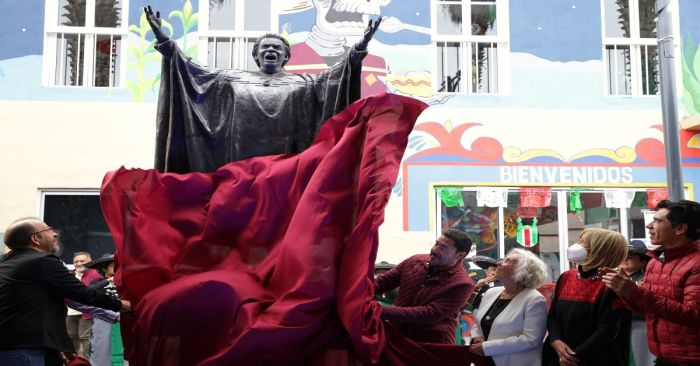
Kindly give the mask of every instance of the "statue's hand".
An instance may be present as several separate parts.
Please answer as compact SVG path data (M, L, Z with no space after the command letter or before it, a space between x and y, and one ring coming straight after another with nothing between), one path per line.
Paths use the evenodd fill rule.
M368 25L365 29L363 39L355 45L355 50L362 51L366 50L368 44L373 37L373 36L378 29L380 24L382 20L382 17L380 17L375 21L369 19Z
M162 43L170 39L163 31L161 27L161 20L159 10L154 13L150 5L144 7L144 12L146 16L148 22L158 42Z

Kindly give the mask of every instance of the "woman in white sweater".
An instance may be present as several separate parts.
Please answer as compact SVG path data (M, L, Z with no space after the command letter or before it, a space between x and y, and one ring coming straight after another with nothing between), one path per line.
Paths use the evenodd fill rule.
M469 347L471 352L481 355L490 356L493 363L498 366L519 365L540 365L543 341L546 330L547 315L546 300L536 289L545 282L547 270L546 265L532 253L521 249L512 249L503 261L499 262L496 272L496 277L503 286L490 289L484 295L480 306L473 315L478 326L473 330L472 342Z

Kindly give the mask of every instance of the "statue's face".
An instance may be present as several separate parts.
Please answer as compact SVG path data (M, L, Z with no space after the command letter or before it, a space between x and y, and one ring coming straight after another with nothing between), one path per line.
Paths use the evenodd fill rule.
M380 16L380 7L388 4L392 0L312 0L316 9L316 26L327 34L342 36L362 36L367 25L370 15Z
M283 66L289 58L285 45L281 40L274 38L265 38L260 43L255 56L261 71L267 73L275 73L281 71Z

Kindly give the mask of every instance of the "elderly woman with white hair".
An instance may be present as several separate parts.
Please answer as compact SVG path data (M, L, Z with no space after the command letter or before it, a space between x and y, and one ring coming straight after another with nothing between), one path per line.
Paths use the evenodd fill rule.
M537 290L546 280L547 266L533 253L520 249L513 249L497 266L495 277L501 282L502 287L494 287L484 294L481 305L474 315L478 327L474 329L472 343L469 347L472 353L489 356L492 363L498 366L513 365L541 365L542 346L547 324L547 310L545 297Z

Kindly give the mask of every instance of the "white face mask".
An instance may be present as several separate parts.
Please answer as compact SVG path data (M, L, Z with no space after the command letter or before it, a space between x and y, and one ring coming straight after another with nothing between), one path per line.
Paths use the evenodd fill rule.
M575 243L567 248L567 256L569 261L576 264L579 264L585 261L588 256L588 253L585 247L584 247L579 243Z

